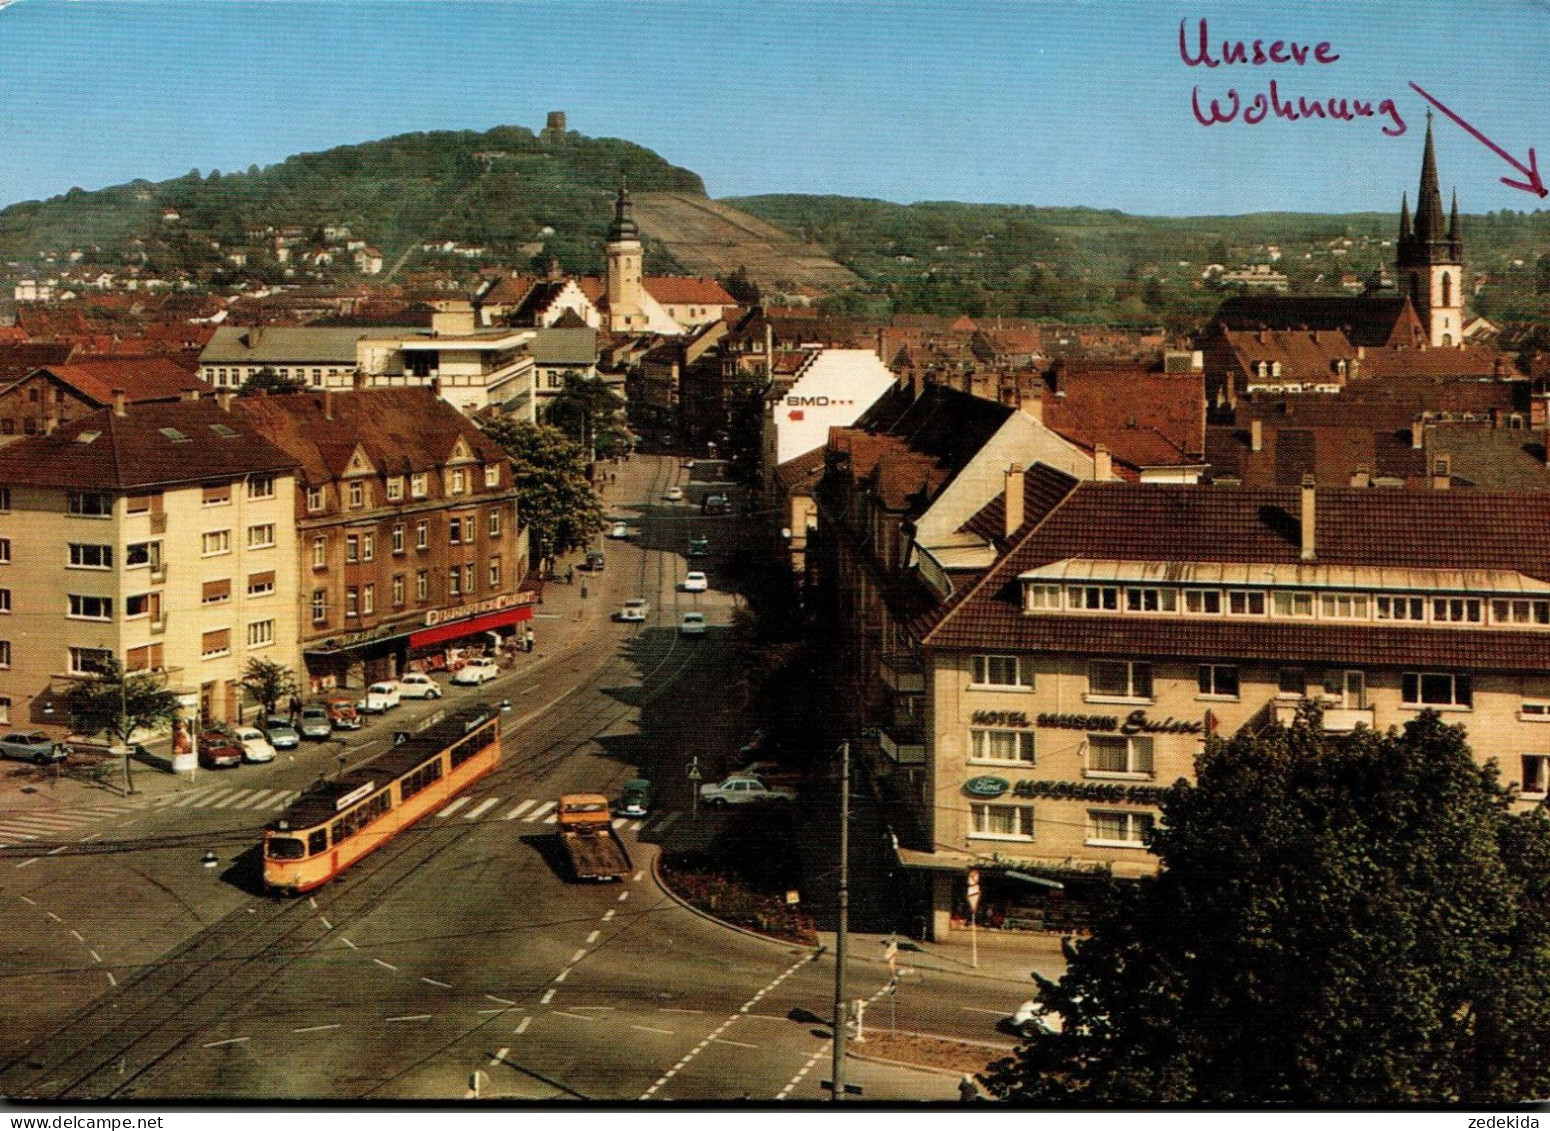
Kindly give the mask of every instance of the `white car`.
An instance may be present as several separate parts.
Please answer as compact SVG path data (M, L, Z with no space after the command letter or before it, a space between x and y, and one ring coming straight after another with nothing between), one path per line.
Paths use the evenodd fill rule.
M357 704L357 710L366 713L384 713L388 710L399 706L401 701L401 690L397 681L380 681L369 686L364 697Z
M675 502L682 501L684 497L682 487L674 486L668 489L663 496L666 501Z
M608 537L612 539L628 539L630 534L628 523L621 521L615 521L611 526L609 532Z
M431 677L422 672L410 672L404 674L398 681L399 693L402 698L437 699L442 693L439 687Z
M499 670L496 661L492 659L476 659L464 664L450 679L453 684L461 686L478 686L497 677Z
M708 590L708 580L706 574L701 571L689 571L681 585L681 589L686 592L703 592Z
M262 731L250 726L239 726L232 731L233 736L242 748L242 760L251 763L266 763L274 760L276 756L275 749Z
M617 615L617 619L622 622L644 622L649 614L649 605L644 598L628 598Z
M700 787L700 797L714 807L730 805L796 801L797 793L788 787L767 784L758 778L744 775L734 775L718 783L706 783Z
M687 636L697 636L705 634L707 625L705 613L691 611L683 614L679 629L680 634Z

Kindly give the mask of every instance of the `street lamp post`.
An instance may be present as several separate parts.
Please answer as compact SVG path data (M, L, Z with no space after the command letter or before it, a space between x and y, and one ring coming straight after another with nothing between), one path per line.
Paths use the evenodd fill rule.
M847 1005L845 987L848 922L848 841L850 762L850 744L848 740L841 743L841 771L838 890L836 934L836 969L833 1007L832 1102L841 1102L845 1091L844 1078L847 1034L846 1015Z

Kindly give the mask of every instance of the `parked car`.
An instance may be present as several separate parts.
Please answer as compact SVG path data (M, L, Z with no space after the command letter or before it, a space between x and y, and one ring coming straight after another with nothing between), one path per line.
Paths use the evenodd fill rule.
M666 501L673 502L683 501L684 495L682 487L674 486L667 489L663 497Z
M619 816L634 817L644 817L649 815L652 790L651 783L645 779L632 779L625 784L616 810Z
M466 663L450 678L453 684L461 686L477 686L495 678L500 673L495 659L479 658Z
M595 550L587 552L585 564L586 569L593 572L600 572L604 570L606 562L604 552Z
M701 571L689 571L680 587L684 592L703 592L708 590L708 580L706 574Z
M232 736L241 746L242 760L253 763L265 763L273 761L276 755L275 749L263 732L253 726L239 726L233 732Z
M303 707L300 715L299 728L302 737L313 740L327 740L332 733L333 725L327 705L310 704Z
M731 509L730 501L727 496L716 494L706 496L702 504L702 513L706 515L721 515L729 513Z
M795 801L797 797L795 790L785 786L767 784L756 777L744 775L734 775L718 783L706 783L700 787L700 797L713 807L743 804L778 803Z
M397 681L401 698L438 699L442 693L440 687L429 675L419 672L407 672Z
M679 629L680 635L691 636L705 635L707 624L705 614L700 612L690 611L683 614Z
M200 735L198 757L199 766L209 769L234 768L240 766L243 760L243 747L232 735L220 730L207 730Z
M271 746L276 750L297 748L301 736L288 718L280 716L271 716L265 720L263 730Z
M378 681L370 685L365 694L356 704L358 710L367 713L378 714L399 706L401 702L401 692L397 681Z
M644 622L649 615L649 606L645 598L638 597L627 599L617 615L618 620L624 622Z
M612 539L628 539L630 535L628 523L623 521L616 521L612 523L609 532L608 537Z
M709 542L707 537L697 535L690 538L688 548L688 557L700 557L707 556L709 552Z
M46 765L61 762L67 757L66 747L37 732L12 732L0 738L0 757Z
M739 771L740 775L755 777L771 786L784 786L795 788L802 779L801 771L772 760L760 760L747 765Z
M331 696L327 702L327 710L333 728L337 730L347 729L351 730L360 729L361 722L354 698L346 694Z

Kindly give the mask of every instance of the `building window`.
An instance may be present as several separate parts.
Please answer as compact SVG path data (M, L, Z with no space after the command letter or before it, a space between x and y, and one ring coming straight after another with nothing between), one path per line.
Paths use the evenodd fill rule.
M467 477L465 469L453 469L451 473L451 494L458 495L465 493L467 489Z
M1034 839L1034 811L1032 806L979 803L972 803L970 807L970 836L979 838L1028 841Z
M364 532L361 537L361 550L362 560L369 562L374 560L374 556L375 536L374 532Z
M497 488L500 484L500 468L499 464L490 464L485 466L484 471L484 483L486 488Z
M403 523L396 523L392 529L392 553L396 555L404 553L405 549L405 528Z
M1089 810L1087 845L1119 847L1145 847L1145 837L1154 827L1155 819L1152 814L1126 811Z
M428 529L426 521L422 520L417 522L416 527L416 543L417 549L422 551L428 549Z
M456 566L452 566L448 572L448 595L455 597L461 595L461 572L460 568Z
M311 618L314 623L325 622L327 617L326 589L317 589L312 592L311 605Z
M152 513L160 513L162 509L162 499L160 494L151 495L129 496L126 500L126 515L138 515Z
M359 589L355 586L348 586L345 592L345 614L347 618L359 616Z
M461 540L461 536L462 524L459 518L454 517L449 520L449 543L453 545L459 544Z
M1239 699L1239 683L1238 668L1233 665L1221 665L1201 664L1198 669L1198 685L1199 695L1203 697Z
M350 482L348 488L348 504L350 508L357 509L364 506L364 485L362 481L356 480Z
M7 537L0 537L0 564L10 564L12 559L11 554L11 540Z
M1432 621L1442 623L1480 623L1482 619L1482 601L1477 598L1433 598L1432 603Z
M1423 598L1406 596L1378 596L1375 601L1376 620L1423 621L1425 616L1425 603Z
M249 623L247 630L248 648L255 648L267 646L274 644L275 628L275 623L273 619Z
M1058 585L1038 584L1030 584L1025 587L1025 608L1029 611L1059 611L1062 607L1062 587Z
M73 619L82 619L103 621L112 620L112 597L68 594L69 617Z
M422 472L413 474L411 478L411 493L414 498L425 498L428 493L428 475Z
M10 614L12 610L11 590L8 588L0 588L0 614Z
M11 496L10 487L0 488L0 512L7 512L11 510Z
M405 602L405 577L401 574L395 574L392 579L392 603L394 607L401 607Z
M104 649L71 647L69 651L69 673L76 675L96 675L102 672L111 658L111 651Z
M274 498L276 493L275 484L275 478L271 475L252 475L247 482L247 497L254 500Z
M1493 622L1497 624L1526 624L1543 625L1550 624L1550 601L1518 599L1508 600L1496 599L1491 602Z
M492 590L498 589L500 585L501 571L501 562L498 555L490 557L489 564L489 588Z
M207 605L230 602L231 594L231 582L229 578L211 581L207 581L202 584L202 605Z
M1088 736L1088 762L1086 777L1151 777L1153 773L1153 739L1148 736L1095 735Z
M88 492L70 492L68 504L68 513L75 516L98 517L109 517L112 513L112 496L104 493Z
M489 537L494 538L499 537L501 533L501 512L498 510L491 510L488 514L488 523L487 528Z
M230 530L221 530L217 531L207 532L202 535L202 555L206 557L230 553Z
M970 761L1012 763L1027 765L1035 765L1035 733L1029 730L970 729Z
M314 512L323 510L325 505L325 495L324 488L320 486L307 488L306 503L308 512Z
M1177 611L1177 591L1173 589L1135 588L1127 588L1126 593L1126 607L1128 611L1139 612L1166 612L1171 613Z
M1228 590L1228 610L1231 615L1248 615L1261 616L1265 614L1266 608L1265 592L1260 591Z
M232 502L232 486L230 482L204 486L202 494L202 505L206 507L228 505Z
M1543 797L1550 792L1550 754L1526 754L1521 757L1522 776L1520 789L1522 794Z
M70 568L107 570L112 568L112 547L107 545L87 544L78 544L70 543L69 548L69 564Z
M202 633L201 653L202 659L208 659L226 655L230 653L230 630L225 628Z
M990 688L1031 689L1034 684L1033 670L1031 658L1005 655L973 655L971 659L971 686Z
M375 601L375 588L374 583L368 583L363 586L362 593L362 611L363 615L371 615L374 613Z
M1152 666L1149 662L1129 661L1091 661L1089 665L1089 696L1151 701L1153 695Z
M1314 613L1313 593L1304 591L1280 591L1273 595L1274 614L1279 617L1312 617Z
M417 600L424 601L428 599L428 571L424 570L418 570L416 577L416 588Z
M275 592L276 584L276 571L272 570L249 575L247 586L247 593L249 597L260 597L269 595Z
M1328 619L1368 619L1369 600L1366 594L1328 593L1320 595L1321 617Z
M1185 590L1185 609L1187 613L1216 615L1222 613L1222 595L1220 591L1210 590Z
M275 524L271 523L252 525L248 529L248 549L254 549L268 548L275 546Z
M129 544L126 548L125 563L127 567L134 567L151 566L159 562L159 543L142 542Z
M345 559L346 563L353 563L359 560L359 536L352 534L345 537Z
M327 545L328 541L326 536L316 536L313 542L312 564L315 569L327 568Z
M1084 587L1070 587L1069 592L1069 607L1076 610L1107 611L1118 611L1118 587L1086 586Z
M1468 674L1430 673L1407 672L1402 674L1402 700L1404 705L1413 707L1432 706L1472 708L1472 680Z
M404 480L402 476L392 476L386 480L386 498L390 501L400 501L403 497Z
M1306 672L1300 668L1280 668L1278 674L1278 696L1294 696L1300 698L1306 696Z

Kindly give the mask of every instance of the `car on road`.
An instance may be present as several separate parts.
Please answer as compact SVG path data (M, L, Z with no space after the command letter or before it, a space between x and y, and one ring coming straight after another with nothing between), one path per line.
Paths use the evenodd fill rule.
M397 681L380 681L370 685L365 694L356 704L357 710L367 713L384 713L390 709L398 707L401 703L401 692Z
M265 719L263 729L266 737L271 745L277 750L296 748L299 744L301 735L288 717L275 715Z
M767 785L795 787L801 780L802 774L800 770L772 760L759 760L744 766L738 773L745 776L756 777Z
M730 513L731 505L728 496L717 494L707 495L702 504L702 513L706 515L722 515Z
M452 675L451 682L459 686L478 686L497 677L499 670L495 659L479 658L467 662Z
M707 626L706 617L704 613L694 611L684 612L679 628L679 634L686 636L700 636L705 634Z
M265 763L273 761L276 756L276 751L263 732L253 726L238 726L231 735L239 743L243 761L254 763Z
M303 738L314 740L326 740L330 737L333 727L328 708L320 704L310 704L302 707L298 728Z
M337 730L355 730L361 728L361 721L354 698L346 694L332 695L327 702L327 710L333 728Z
M680 587L683 592L704 592L708 590L708 580L706 574L701 571L689 571Z
M421 672L408 672L399 678L398 683L401 698L438 699L442 693L440 688L430 676Z
M199 740L198 762L200 766L209 769L234 768L239 767L243 760L243 747L232 735L222 730L212 729L201 733Z
M674 486L667 489L663 497L666 501L673 502L683 501L684 493L681 487Z
M688 548L688 557L703 557L709 555L709 542L707 537L697 535L690 538Z
M67 755L65 747L38 732L13 732L0 737L0 757L30 762L40 765L48 765L64 761Z
M632 779L624 785L616 811L620 816L631 817L644 817L649 815L651 802L652 788L650 781L645 779Z
M641 597L626 599L622 607L616 615L616 619L622 622L644 622L649 615L649 606L646 600Z
M700 787L700 797L712 807L732 805L794 802L797 797L796 791L786 786L768 784L756 777L740 774L731 776L718 783L706 783Z
M628 539L630 535L628 523L623 521L614 521L610 527L608 537L612 539Z
M605 556L602 551L589 551L586 556L585 567L588 570L594 572L600 572L604 570L606 562Z

